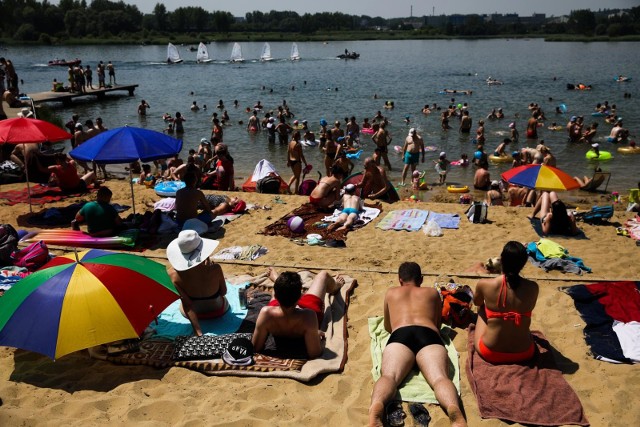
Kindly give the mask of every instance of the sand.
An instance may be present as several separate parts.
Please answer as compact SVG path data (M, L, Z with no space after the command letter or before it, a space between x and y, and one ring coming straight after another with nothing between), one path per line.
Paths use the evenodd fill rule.
M525 242L539 240L526 217L531 211L523 208L491 207L489 213L490 224L470 224L464 217L459 230L445 230L444 237L428 238L423 233L384 231L374 228L379 219L364 228L348 234L347 249L335 249L312 246L299 247L285 238L256 234L263 228L305 201L303 197L283 195L284 204L275 204L271 195L239 194L249 202L270 206L272 210L256 210L225 226L220 248L236 245L260 244L270 249L268 254L252 263L223 263L224 274L261 273L268 264L293 269L327 269L347 273L358 280L350 305L348 327L349 336L348 361L342 373L322 376L309 383L283 379L232 377L209 377L181 368L159 370L148 367L119 366L89 358L84 350L53 361L35 353L0 347L0 425L165 425L303 425L360 426L366 424L372 382L367 317L381 315L384 291L397 283L396 271L402 260L418 261L426 275L425 285L432 285L438 278L451 277L474 288L477 276L462 273L474 262L497 256L506 240ZM614 226L593 226L580 223L588 239L554 238L593 269L593 274L582 276L552 272L546 273L528 264L522 274L538 281L542 290L532 320L532 328L542 330L556 351L556 359L566 378L580 397L588 418L594 426L634 426L640 418L640 406L633 403L640 390L640 372L633 366L611 364L597 361L588 356L582 333L584 325L568 296L558 291L556 287L591 281L640 278L639 250L633 240L616 235ZM480 420L477 405L463 369L467 361L466 331L457 329L454 340L462 368L462 401L470 426L504 426L500 420ZM463 214L467 206L452 203L406 202L384 205L384 209L416 208ZM28 204L0 207L0 222L26 229L22 215L28 213ZM131 204L129 188L124 181L111 181L107 184L114 192L114 203ZM136 211L143 211L149 203L159 199L152 190L136 187ZM443 411L437 406L428 406L435 426L448 425ZM605 196L572 195L583 210ZM629 216L619 204L612 222L624 223ZM143 252L164 263L164 249ZM432 194L431 200L456 200L452 195ZM47 206L65 206L77 200L70 199ZM23 188L24 184L2 186L3 190ZM409 415L406 425L413 425Z

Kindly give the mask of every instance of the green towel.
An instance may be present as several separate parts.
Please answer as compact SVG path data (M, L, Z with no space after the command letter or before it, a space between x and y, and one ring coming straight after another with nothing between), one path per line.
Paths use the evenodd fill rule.
M414 368L401 384L398 389L398 399L407 402L429 403L438 404L434 392L428 384L417 368ZM384 328L384 317L373 317L368 319L369 334L371 339L371 345L370 347L373 367L371 371L375 382L381 377L382 352L389 338L389 334ZM448 336L450 329L447 325L443 325L440 332L448 352L450 361L449 370L449 375L453 382L460 395L460 376L458 354L454 346Z

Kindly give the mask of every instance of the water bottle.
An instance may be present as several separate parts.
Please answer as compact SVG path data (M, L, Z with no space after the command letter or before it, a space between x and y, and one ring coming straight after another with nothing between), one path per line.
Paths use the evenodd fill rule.
M243 309L246 309L247 307L247 298L246 291L247 293L246 286L245 288L244 286L240 288L238 292L239 298L240 307Z

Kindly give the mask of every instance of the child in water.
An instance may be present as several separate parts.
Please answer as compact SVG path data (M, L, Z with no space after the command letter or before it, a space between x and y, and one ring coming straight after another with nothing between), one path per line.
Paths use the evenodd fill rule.
M446 180L447 173L449 168L450 162L446 157L446 153L441 151L439 158L435 163L435 168L439 175L439 185L445 184Z
M509 127L511 131L511 135L510 137L511 141L515 144L517 144L519 139L519 133L517 129L516 128L516 124L517 123L513 122L509 124Z
M412 174L412 190L419 190L420 188L421 173L417 170L415 170Z

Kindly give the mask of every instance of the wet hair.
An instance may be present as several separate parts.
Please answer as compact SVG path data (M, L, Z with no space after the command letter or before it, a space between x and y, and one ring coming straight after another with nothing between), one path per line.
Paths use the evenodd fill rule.
M293 307L296 305L302 294L302 281L299 274L296 272L287 271L280 274L276 280L274 286L274 296L281 306L287 308Z
M422 284L423 279L420 266L414 262L403 262L400 266L398 272L399 277L403 282L407 282L412 281L418 285Z
M520 242L514 241L510 241L505 244L500 257L502 266L502 270L508 283L512 289L516 289L520 282L520 272L526 264L528 257L526 249Z

